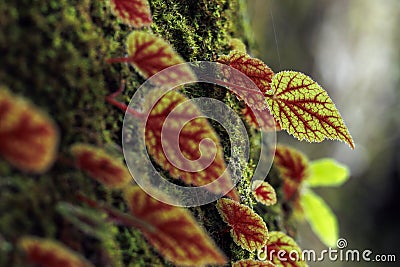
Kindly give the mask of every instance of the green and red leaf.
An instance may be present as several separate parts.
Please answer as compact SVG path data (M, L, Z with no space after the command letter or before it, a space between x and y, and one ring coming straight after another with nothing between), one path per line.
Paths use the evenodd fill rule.
M156 102L150 95L147 98L148 103L156 103L150 113L146 122L145 131L145 141L149 153L163 169L169 172L171 176L177 179L181 179L186 185L202 186L218 180L209 188L211 192L218 194L230 191L234 186L224 160L223 150L219 138L207 120L202 114L198 107L182 94L175 91L170 91ZM238 200L238 196L235 190L227 194L232 198Z
M49 169L56 158L59 139L57 128L54 122L41 110L34 106L23 98L12 94L8 89L0 86L0 155L13 165L23 171L35 173L42 173Z
M283 185L284 195L286 200L292 200L297 197L300 186L303 182L309 175L309 163L308 159L304 154L299 151L289 147L282 145L277 145L275 152L274 163L278 169L281 176L283 180Z
M277 202L276 193L274 189L269 183L264 181L256 180L253 184L254 189L253 190L253 194L257 201L267 206L273 205Z
M112 188L121 188L125 186L131 182L132 178L128 170L124 164L119 160L109 155L102 149L91 145L85 144L76 144L71 147L71 152L75 158L76 166L83 171L92 178L106 186Z
M114 15L115 15L124 23L128 25L132 26L136 28L140 28L146 26L150 26L152 20L150 8L149 4L147 0L110 0L111 9Z
M280 130L280 126L279 124L270 113L268 109L262 110L252 109L246 105L246 107L242 109L242 114L244 118L248 123L250 126L256 129L259 129L265 132L278 131Z
M71 250L62 244L58 242L53 240L27 236L20 239L19 242L19 246L25 253L29 262L37 265L43 267L94 267L91 263L75 252Z
M217 207L220 214L224 221L232 228L230 232L233 239L235 243L239 245L243 248L251 252L264 247L268 239L268 230L266 225L262 218L251 209L251 208L236 201L231 200L229 199L223 198L217 201Z
M151 197L137 186L133 186L125 191L125 198L131 214L136 217L148 223L152 229L150 232L148 227L141 229L144 235L151 245L164 257L175 264L179 265L202 266L214 264L224 264L228 261L204 229L198 225L187 209L166 204Z
M321 142L326 138L333 139L337 139L346 142L350 147L354 149L354 143L350 134L333 102L324 89L309 77L302 73L291 71L282 71L275 75L272 80L272 94L267 96L267 102L273 115L284 130L293 135L300 140L304 139L313 142Z
M228 55L219 56L218 62L225 64L240 71L253 81L254 83L260 90L254 90L248 80L238 75L233 75L232 71L221 69L226 81L226 86L248 105L253 108L260 110L266 109L267 105L265 101L265 95L271 88L270 83L274 74L272 70L264 63L259 59L250 57L247 53L235 50L234 50Z
M232 264L232 267L277 267L272 262L268 261L261 261L250 259L244 259L246 260L241 260L236 262Z
M282 266L283 267L298 267L307 266L307 264L302 258L302 252L297 244L292 238L281 232L277 231L271 231L269 239L267 243L267 259L269 260L278 267Z
M128 36L127 43L128 57L122 58L116 58L107 60L109 63L118 62L127 62L133 65L137 72L141 74L146 79L167 68L185 62L183 58L175 52L171 45L161 38L149 33L138 31L134 31ZM190 81L195 81L195 76L192 70L186 64L177 66L172 72L164 72L163 75L159 75L156 80L160 84L167 86L171 85L175 86L181 82Z
M240 51L234 50L228 55L224 55L219 57L218 62L226 64L238 70L243 73L251 79L264 94L268 92L271 88L270 84L274 75L274 73L265 63L258 59L250 57L247 53Z

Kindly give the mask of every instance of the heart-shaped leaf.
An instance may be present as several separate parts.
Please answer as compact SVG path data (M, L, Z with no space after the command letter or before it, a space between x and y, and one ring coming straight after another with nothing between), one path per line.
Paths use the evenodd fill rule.
M256 180L253 184L253 194L258 202L259 202L267 206L273 205L277 202L276 193L274 189L268 182Z
M282 128L300 140L306 139L311 142L322 142L325 138L341 140L349 144L350 147L354 149L354 143L350 134L333 102L324 89L309 77L302 73L293 71L282 71L273 76L272 83L272 93L267 96L267 102L273 115L278 121Z
M223 219L231 228L231 235L235 243L239 245L243 248L251 252L263 248L266 243L268 239L268 230L266 225L262 218L257 214L253 210L247 206L239 203L230 199L223 198L217 201L217 207L220 214Z

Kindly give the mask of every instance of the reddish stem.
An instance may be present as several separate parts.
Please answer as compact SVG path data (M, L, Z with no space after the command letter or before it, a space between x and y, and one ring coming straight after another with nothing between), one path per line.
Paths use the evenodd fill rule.
M125 104L115 99L118 96L124 91L125 87L125 80L122 80L119 89L113 93L107 96L106 97L106 101L113 105L114 106L125 112L127 111L134 116L139 119L144 119L145 115L144 113L141 113L131 108L130 108Z

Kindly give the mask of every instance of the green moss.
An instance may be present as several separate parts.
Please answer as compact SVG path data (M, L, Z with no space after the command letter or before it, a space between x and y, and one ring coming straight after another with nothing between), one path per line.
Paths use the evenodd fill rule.
M70 145L76 142L86 142L98 145L120 144L123 113L105 102L104 97L118 88L122 79L127 79L127 88L120 100L128 102L131 95L144 80L130 67L124 64L107 65L104 59L125 56L125 39L132 29L120 23L110 12L107 1L73 0L50 0L38 1L19 0L10 2L0 2L0 52L1 58L0 81L13 91L26 97L51 115L59 127L61 139L59 160L47 174L34 176L23 174L12 168L5 161L0 161L0 266L26 266L14 244L21 235L30 234L58 239L82 253L97 266L105 266L105 263L117 266L167 265L148 244L139 231L122 227L110 227L110 238L101 239L82 233L82 229L70 223L55 209L60 201L81 205L74 195L79 192L93 199L101 199L124 210L119 193L112 193L73 168L68 151ZM206 1L155 0L150 2L154 23L146 29L170 42L179 54L188 61L205 60L215 60L218 55L227 53L231 36L242 38L247 44L251 44L244 20L244 0L230 1L226 0ZM220 233L226 226L221 220L214 206L210 204L197 210L199 220L209 231L220 247L234 260L250 255L233 243L230 237ZM210 96L224 101L237 111L241 108L239 102L223 89L210 85L185 92L190 96ZM252 205L248 180L254 167L238 160L238 167L245 169L245 176L238 187L245 204ZM229 153L230 144L220 125L214 125L221 136L221 142ZM251 142L256 143L257 133L251 133ZM212 207L213 212L205 213L208 207Z

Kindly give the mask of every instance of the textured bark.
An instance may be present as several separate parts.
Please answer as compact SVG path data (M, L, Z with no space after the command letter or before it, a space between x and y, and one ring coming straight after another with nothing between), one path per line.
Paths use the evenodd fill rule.
M83 230L78 223L71 223L71 219L64 215L57 204L64 202L80 205L75 196L78 191L124 210L120 194L106 189L88 178L72 166L68 149L72 143L85 142L104 147L114 147L120 144L123 113L105 102L105 96L118 88L121 79L126 79L128 85L124 95L126 100L144 80L131 68L124 64L106 64L104 59L125 56L124 40L133 29L120 23L111 13L107 1L44 0L40 1L17 0L0 3L0 82L14 92L27 98L50 114L59 126L61 138L59 158L51 170L42 175L27 175L13 168L6 162L0 159L0 266L28 266L15 245L21 235L33 235L57 239L83 255L96 266L137 266L168 265L146 242L139 231L116 226L97 220L92 232ZM215 61L216 57L229 51L229 41L231 37L241 38L247 44L251 43L245 29L243 5L242 0L193 1L171 0L155 0L150 2L154 22L150 28L146 29L170 42L179 54L187 61L204 60ZM217 231L224 224L211 203L205 207L192 208L193 213L200 223L204 225L218 244L231 259L236 260L250 256L233 243L230 237ZM282 212L280 206L272 210L256 207L271 229L281 228ZM234 98L222 90L204 90L195 93L231 102ZM251 204L248 187L249 182L245 179L239 186L243 201ZM221 142L228 145L229 139L223 137ZM254 166L246 165L248 169L250 174ZM257 138L257 134L253 131L250 138ZM251 157L257 158L255 151ZM279 187L279 180L274 184ZM218 132L223 131L216 126Z

